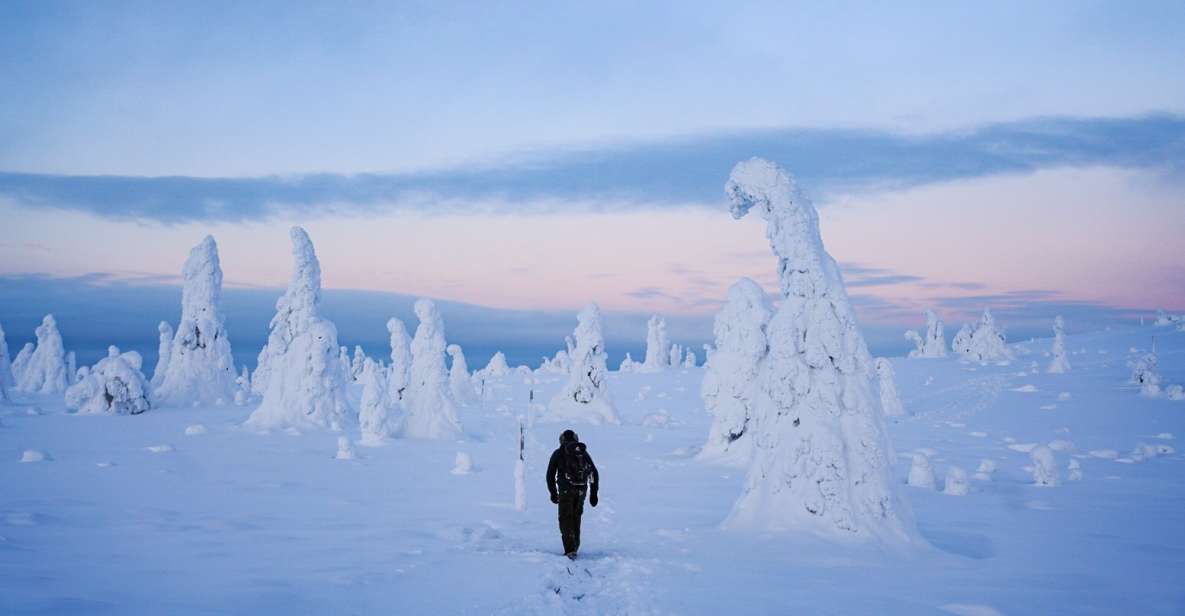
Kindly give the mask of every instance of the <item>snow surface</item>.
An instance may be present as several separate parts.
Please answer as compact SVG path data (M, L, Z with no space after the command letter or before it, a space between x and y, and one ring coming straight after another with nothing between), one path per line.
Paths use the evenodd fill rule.
M746 613L931 614L1178 614L1185 611L1185 536L1180 519L1185 500L1185 457L1173 451L1125 464L1112 459L1142 443L1177 447L1174 435L1185 434L1185 402L1139 396L1124 362L1129 347L1149 349L1152 327L1066 335L1068 348L1085 348L1069 374L1015 376L1015 367L968 366L952 359L893 360L900 397L912 414L885 426L897 451L932 450L931 463L942 478L950 467L976 468L982 459L994 462L995 481L975 481L969 495L954 499L934 490L906 489L925 548L909 555L815 541L802 534L739 533L720 529L744 483L744 474L694 458L713 421L698 397L703 368L654 374L608 374L622 425L575 425L604 478L598 508L585 507L581 557L570 575L542 477L562 424L532 424L540 409L528 410L529 383L508 376L486 409L465 408L461 419L477 437L463 445L484 470L471 475L450 475L459 446L453 441L394 441L351 461L335 461L337 435L321 432L258 434L238 426L259 405L158 409L136 416L77 416L65 413L61 396L12 392L15 401L0 408L0 612L7 614L262 613L553 614L737 614L740 596ZM1049 489L1032 486L1030 455L1007 449L1005 436L1023 442L1073 441L1074 449L1056 457L1064 479L1071 459L1079 461L1084 478ZM1185 382L1185 333L1158 329L1157 342L1161 373L1171 382ZM526 415L525 510L514 510L519 415ZM567 383L563 375L539 373L537 399L545 400ZM1010 345L1017 356L1048 350L1049 340ZM19 464L25 450L53 453L53 462ZM663 408L671 417L664 427L644 427L641 420ZM904 485L911 458L894 458L893 478ZM199 422L208 428L202 436L183 437L186 427ZM1016 395L1008 389L1032 383L1038 391ZM174 451L156 454L145 448L170 443ZM349 385L350 400L359 399L363 385ZM1036 408L1057 401L1052 412Z

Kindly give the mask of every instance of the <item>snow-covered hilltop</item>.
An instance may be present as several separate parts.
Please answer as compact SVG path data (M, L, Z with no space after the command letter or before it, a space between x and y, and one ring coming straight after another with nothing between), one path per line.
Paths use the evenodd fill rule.
M760 381L752 417L756 449L743 490L728 519L728 527L805 532L838 540L877 541L894 544L912 541L916 535L910 510L899 495L893 475L892 450L883 426L880 400L874 395L872 361L859 330L836 262L824 251L815 208L798 193L790 176L771 162L756 158L736 164L725 188L732 216L739 219L755 208L767 223L767 237L778 260L777 272L783 301L767 326L768 353L760 364Z

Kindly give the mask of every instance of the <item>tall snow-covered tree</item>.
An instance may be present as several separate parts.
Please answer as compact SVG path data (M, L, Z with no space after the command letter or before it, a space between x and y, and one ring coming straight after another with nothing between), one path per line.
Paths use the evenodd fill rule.
M1071 371L1071 366L1067 356L1065 341L1064 320L1060 315L1055 318L1054 325L1054 339L1052 347L1052 354L1053 358L1047 370L1048 373L1057 374L1065 373Z
M362 444L370 446L381 444L391 435L389 420L390 400L388 395L386 374L373 359L365 358L360 380L364 384L360 402L359 419Z
M608 389L608 374L599 307L595 304L590 304L577 313L578 324L574 332L575 339L569 354L571 363L568 382L549 403L547 419L555 420L578 420L596 423L620 423Z
M882 408L885 416L890 417L904 416L906 414L899 397L895 382L895 372L890 361L885 358L876 358L875 363L875 369L878 379L878 386Z
M68 385L66 359L62 338L57 327L54 317L50 314L44 317L42 323L35 331L37 341L36 346L20 369L21 374L17 378L16 389L23 392L48 394L64 392Z
M666 323L664 318L658 315L653 315L648 322L647 344L645 358L638 371L646 373L652 373L661 371L670 364L670 344L666 331Z
M850 541L878 541L888 544L913 543L917 534L907 505L898 494L893 474L893 453L881 419L880 401L873 393L872 361L855 319L838 266L823 248L816 209L798 193L790 176L774 164L757 158L736 164L725 188L733 217L738 219L756 208L767 224L767 237L778 260L777 272L783 300L767 326L768 353L761 363L758 393L753 417L756 451L742 492L726 522L726 526L770 530L805 531L822 537Z
M933 310L926 310L925 314L927 323L926 333L924 338L916 332L911 330L906 332L905 336L915 344L916 348L908 353L909 357L937 358L946 356L946 345L944 335L944 323Z
M35 347L34 343L26 343L11 362L11 369L15 383L19 383L26 368L31 360Z
M171 325L165 321L161 321L158 325L159 342L158 345L158 359L150 383L151 386L154 390L160 386L164 379L168 369L174 335L174 331Z
M65 393L66 407L81 414L137 415L150 409L149 383L142 373L142 357L135 351L121 353L117 346L109 346L107 357L83 372L84 376L78 382L67 389Z
M397 318L390 318L387 323L391 351L390 355L391 363L389 367L388 384L388 395L391 401L397 403L401 402L407 397L407 390L411 377L410 372L412 360L410 347L411 339L403 322Z
M701 458L744 467L751 462L754 450L754 437L750 429L760 363L767 353L766 326L771 314L764 290L750 278L741 278L728 290L728 299L714 321L715 350L706 365L700 392L706 409L713 419L708 438L700 454Z
M431 299L421 298L414 304L414 310L419 322L411 346L411 359L410 381L405 404L407 410L400 426L399 435L406 438L438 439L457 437L463 432L449 389L445 358L446 344L444 324L438 309Z
M286 292L277 302L268 340L261 356L266 367L267 383L260 406L249 417L246 425L261 429L292 427L299 429L317 427L339 430L353 423L354 418L346 399L347 374L343 373L336 356L339 348L335 324L320 316L321 270L311 240L301 227L293 227L290 234L295 265L293 278Z
M11 388L15 386L15 379L11 362L5 333L2 326L0 326L0 386L7 388Z
M467 362L462 348L455 344L451 344L446 347L446 351L451 358L452 362L449 369L449 380L451 392L455 400L461 404L468 404L476 401L476 392L473 385L473 377L469 372Z
M184 265L181 318L172 343L164 378L154 392L154 400L158 406L222 405L233 403L237 376L221 304L222 274L216 243L213 237L207 235L190 253Z
M952 343L952 349L966 360L982 362L1013 359L1013 355L1006 345L1006 339L1002 331L997 328L989 307L985 309L983 314L978 324L965 324L956 335Z

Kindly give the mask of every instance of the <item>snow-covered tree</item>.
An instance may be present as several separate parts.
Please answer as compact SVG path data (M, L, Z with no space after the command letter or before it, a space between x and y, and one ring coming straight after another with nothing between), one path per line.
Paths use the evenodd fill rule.
M14 385L20 382L23 374L31 359L35 348L34 343L26 343L11 362L11 369L14 380Z
M706 366L701 386L701 395L706 410L713 418L707 441L701 451L701 458L741 466L751 463L754 447L754 437L750 430L760 364L767 352L766 326L771 314L764 290L750 278L741 278L729 288L727 301L714 320L715 351Z
M996 463L993 459L981 459L981 460L974 476L976 480L990 481L996 469Z
M234 400L235 404L241 406L246 404L250 399L252 395L251 382L247 367L243 365L241 374L236 380L236 390Z
M353 358L350 367L351 382L358 382L361 378L365 365L366 357L365 353L360 345L356 345L354 349Z
M697 359L696 355L692 349L688 348L685 355L683 362L683 367L688 368L693 368L697 366Z
M619 366L618 373L629 373L637 371L638 364L632 359L631 354L627 352Z
M1157 397L1161 394L1160 377L1158 366L1158 358L1154 342L1152 350L1132 363L1132 370L1131 382L1139 386L1141 395L1148 397Z
M123 353L115 346L109 346L108 356L89 369L84 369L82 378L65 391L66 407L81 414L137 415L151 409L149 394L149 383L142 373L142 357L134 351Z
M1169 326L1173 325L1173 319L1162 309L1158 309L1156 318L1154 322L1154 326L1162 327Z
M983 315L977 324L965 324L960 330L952 342L952 347L954 351L965 359L981 362L1013 359L1013 355L1006 345L1006 339L1003 333L997 329L989 308L985 308Z
M571 363L569 355L566 350L559 350L553 358L544 357L542 362L538 370L543 373L560 374L568 375L570 369Z
M1063 319L1060 315L1055 318L1053 330L1055 335L1052 350L1053 358L1047 370L1049 373L1058 374L1069 372L1071 370L1071 366L1067 356L1065 345L1065 340L1064 323Z
M670 364L669 359L670 343L667 336L665 319L658 315L653 315L648 321L647 344L645 358L638 371L645 373L652 373L661 371Z
M410 346L411 340L403 322L397 318L390 318L386 324L389 335L391 351L390 355L391 363L389 367L388 384L388 397L394 403L399 403L405 399L411 376L410 372L412 360Z
M449 389L445 358L446 343L443 320L433 300L421 298L413 305L419 323L411 345L411 376L405 404L407 411L403 418L399 433L402 437L431 439L456 437L463 433Z
M672 367L679 367L682 361L682 347L678 344L672 344L670 349L669 358L669 365Z
M875 362L875 369L877 374L882 408L885 416L890 417L898 417L906 414L899 397L895 382L895 372L890 361L885 358L877 358Z
M215 240L207 235L190 253L183 267L183 285L181 318L174 337L164 378L154 392L154 400L158 406L219 405L232 403L235 393L237 375L221 306L222 272Z
M366 445L377 445L383 443L391 434L389 423L390 400L388 395L386 374L371 358L364 359L363 373L360 379L363 385L363 389L360 402L359 421L361 432L361 444Z
M574 343L569 354L571 363L568 381L558 394L551 400L548 409L548 418L554 420L580 420L595 423L620 423L608 389L608 374L599 307L594 302L582 309L577 316L578 324L574 332Z
M944 325L942 321L933 310L927 310L925 314L927 323L926 333L924 338L916 332L911 330L906 332L905 337L913 342L916 348L907 355L912 358L918 357L933 358L946 356L946 345L944 335Z
M880 402L873 392L872 360L859 329L837 263L824 251L816 209L799 195L790 176L771 162L755 158L735 165L726 187L732 215L739 219L755 207L767 223L767 237L778 260L777 271L783 300L766 328L768 351L760 366L759 387L752 417L756 451L748 472L743 493L734 506L726 525L774 530L799 530L831 538L856 541L873 540L895 544L913 542L917 536L907 504L899 497L893 476L892 451L881 418Z
M293 227L290 232L294 261L294 275L286 292L277 302L268 340L261 357L268 378L262 401L246 422L248 426L263 429L291 427L298 428L317 427L339 430L354 422L354 418L346 399L347 374L343 373L337 358L339 348L336 328L333 323L320 316L321 270L313 245L306 232L301 227Z
M451 358L452 362L449 371L449 380L451 392L457 403L468 404L476 401L476 394L473 384L473 377L469 372L465 356L461 347L455 344L451 344L446 347L446 351Z
M1076 459L1071 458L1067 468L1068 474L1068 480L1073 481L1079 481L1083 479L1083 473L1080 462Z
M37 341L36 346L20 369L16 389L23 392L48 394L64 392L68 385L65 353L61 336L57 328L56 321L52 315L46 315L41 324L35 331ZM18 362L22 359L18 354Z
M150 384L154 391L164 380L167 371L171 353L171 349L174 336L174 331L171 325L165 321L161 321L158 325L159 340L158 351L158 358Z
M499 350L490 359L485 368L481 369L474 376L478 379L485 379L486 381L503 378L510 374L511 370L507 362L505 355Z
M5 334L3 327L0 325L0 385L6 388L10 388L14 387L16 383Z
M933 471L928 456L922 453L914 453L912 457L912 461L907 480L908 485L921 488L933 490L936 486Z
M1030 452L1034 485L1042 487L1054 487L1059 485L1058 473L1054 453L1049 447L1043 445L1039 445Z
M348 347L343 345L339 347L338 356L338 360L342 373L346 375L349 380L353 381L353 363L350 356Z

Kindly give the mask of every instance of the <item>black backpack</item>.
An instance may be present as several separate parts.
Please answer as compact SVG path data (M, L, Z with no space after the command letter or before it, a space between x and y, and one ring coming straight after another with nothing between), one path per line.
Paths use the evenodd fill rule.
M563 459L562 472L567 482L573 487L583 487L587 486L591 468L591 464L587 455L585 444L578 442L565 444L563 448Z

